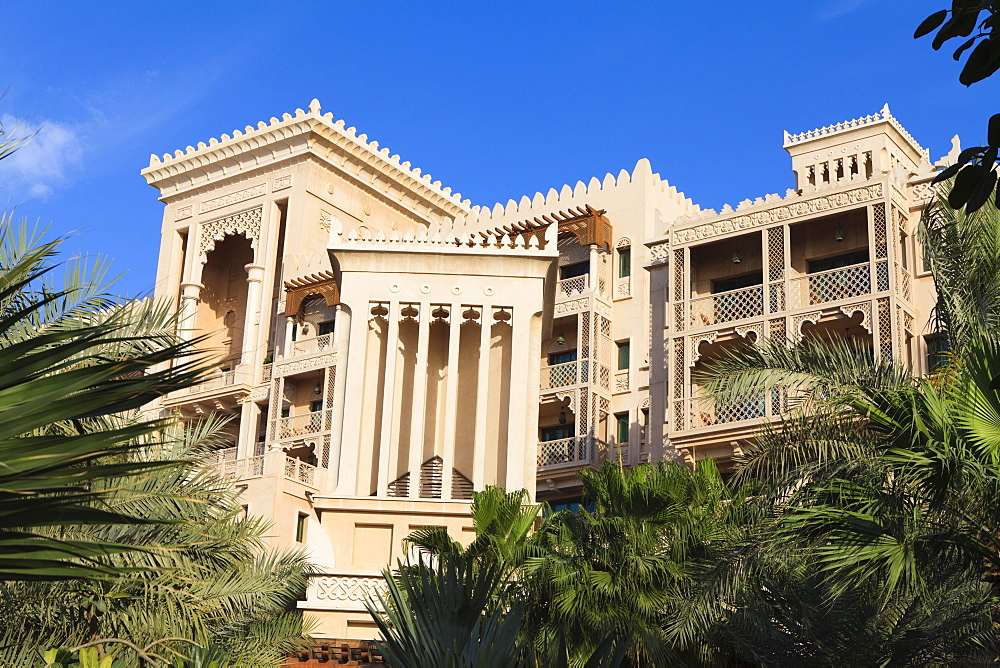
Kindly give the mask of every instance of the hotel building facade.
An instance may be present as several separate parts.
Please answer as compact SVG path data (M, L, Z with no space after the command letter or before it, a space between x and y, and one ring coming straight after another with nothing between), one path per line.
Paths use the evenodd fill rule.
M308 107L157 158L142 173L165 205L155 294L174 302L182 313L181 336L207 335L204 349L217 371L204 383L162 399L158 408L186 416L229 414L231 447L219 453L216 465L239 484L248 513L271 519L275 545L304 547L318 569L300 606L318 618L317 636L362 639L375 635L363 601L381 586L380 569L404 556L402 540L412 529L431 524L469 540L471 492L489 485L528 489L534 498L558 505L580 500L578 471L610 459L630 466L647 461L716 459L725 469L763 424L780 418L787 400L777 393L718 407L697 386L697 371L730 349L774 338L851 337L924 373L938 341L928 325L934 290L913 235L935 171L926 153L885 107L877 114L783 138L792 162L793 188L716 211L702 209L661 178L644 158L628 170L486 208L472 203L321 109L316 100Z

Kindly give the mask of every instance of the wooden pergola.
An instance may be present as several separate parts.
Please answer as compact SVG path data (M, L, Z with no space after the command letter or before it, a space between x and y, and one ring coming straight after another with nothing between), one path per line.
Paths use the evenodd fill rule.
M321 296L327 306L334 306L340 302L339 287L332 271L324 271L319 273L290 280L284 282L284 289L287 294L286 298L284 316L289 317L294 316L301 319L302 315L301 310L303 304L311 296Z
M558 226L559 235L570 234L574 235L581 246L597 245L610 250L612 242L612 226L606 215L606 210L598 210L586 204L578 207L570 207L565 211L558 211L509 224L498 226L489 231L479 232L484 238L491 232L495 235L506 235L512 237L516 235L526 236L530 235L539 237L540 242L545 229L554 224Z

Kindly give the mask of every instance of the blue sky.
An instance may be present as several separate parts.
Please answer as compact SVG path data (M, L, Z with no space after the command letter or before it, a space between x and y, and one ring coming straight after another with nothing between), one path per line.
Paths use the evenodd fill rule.
M989 114L1000 110L1000 76L966 89L957 82L959 64L910 36L922 17L949 3L944 0L766 0L762 2L406 2L241 3L27 2L4 4L6 35L0 43L0 116L9 130L18 120L38 132L33 143L0 165L0 203L17 216L48 223L55 234L71 234L70 252L111 255L122 277L120 291L139 294L153 285L162 206L139 174L152 153L163 154L306 105L312 99L477 204L489 204L632 167L641 156L650 159L655 170L702 206L714 208L791 187L790 163L781 147L782 130L796 132L876 112L885 103L935 159L945 153L955 132L969 145L981 141Z

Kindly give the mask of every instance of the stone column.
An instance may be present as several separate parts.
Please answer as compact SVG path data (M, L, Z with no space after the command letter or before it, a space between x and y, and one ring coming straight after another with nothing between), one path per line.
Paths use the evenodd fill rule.
M181 339L185 341L190 341L194 336L196 322L197 306L200 300L200 293L204 286L199 283L181 283L181 316L178 326L178 334Z
M254 354L257 344L257 332L260 321L262 285L265 267L251 263L246 265L248 288L241 357L241 364L253 364L258 367L260 361L255 358Z
M418 498L419 490L420 470L422 463L426 406L427 368L428 362L429 330L433 305L425 303L420 306L418 334L412 403L411 424L408 465L410 480L408 491L409 498Z
M442 500L448 500L452 499L452 471L455 460L457 417L460 330L461 324L461 303L452 303L450 307L450 317L448 359L448 369L446 381L444 436L442 462Z
M237 453L237 458L241 459L254 456L260 410L259 406L251 399L248 397L243 400L241 407Z
M481 325L477 382L476 416L474 442L473 465L473 486L475 490L482 491L485 486L485 464L487 452L488 399L490 363L491 333L492 305L488 303L482 306L480 319Z
M288 316L286 319L286 324L285 333L281 355L282 357L286 358L291 357L293 341L292 340L292 335L295 325L296 316Z
M597 246L594 244L589 245L589 275L588 279L590 284L589 287L595 290L600 294L599 275L599 258Z

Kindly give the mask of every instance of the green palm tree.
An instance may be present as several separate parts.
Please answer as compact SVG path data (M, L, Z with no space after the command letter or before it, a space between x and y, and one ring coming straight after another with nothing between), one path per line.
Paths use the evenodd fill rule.
M196 382L201 371L196 361L178 362L192 352L192 344L176 341L165 332L173 321L164 308L149 304L126 304L109 296L102 288L106 265L79 260L59 266L54 260L60 241L43 242L43 230L33 229L0 218L0 580L77 578L115 574L99 557L135 548L108 541L69 538L43 529L87 524L146 523L148 519L115 511L100 505L105 493L98 490L102 480L129 474L141 474L172 465L165 461L130 460L121 458L169 424L163 419L118 419L160 396ZM63 282L52 279L58 269L64 270Z
M926 210L920 232L939 294L938 324L953 346L947 366L928 378L913 378L908 370L890 360L873 361L870 350L843 341L763 342L761 346L739 351L713 365L701 380L721 402L751 393L779 390L796 399L795 409L778 430L766 431L742 464L740 475L766 484L778 523L773 540L796 544L806 553L806 561L822 571L831 596L865 602L867 592L878 591L878 610L937 610L937 618L925 617L923 634L895 635L894 661L915 666L931 655L942 661L961 659L996 644L996 635L987 629L996 603L980 582L984 573L1000 573L1000 515L995 500L1000 492L1000 343L996 326L1000 308L1000 213L990 205L969 216L953 211L942 200ZM947 596L948 589L965 591L966 600L979 601L974 614Z

